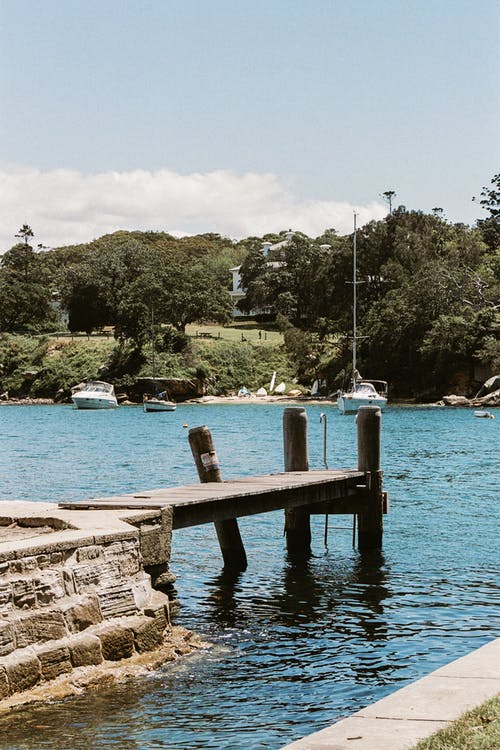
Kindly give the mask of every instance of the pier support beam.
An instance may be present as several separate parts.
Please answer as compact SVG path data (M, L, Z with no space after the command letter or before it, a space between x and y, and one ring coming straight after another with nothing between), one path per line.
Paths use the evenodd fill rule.
M223 481L211 434L206 425L189 430L189 442L201 483L218 482ZM245 570L247 566L247 558L236 518L214 522L214 524L225 566L234 570Z
M366 472L367 478L369 501L367 510L358 514L358 550L380 549L382 545L383 529L383 507L382 474L380 465L381 429L381 410L375 406L363 406L358 409L357 420L358 470Z
M286 472L301 471L308 471L307 413L303 407L286 407L283 416L284 462ZM307 559L311 553L311 539L310 514L305 507L285 509L285 530L287 549L291 557L295 559Z

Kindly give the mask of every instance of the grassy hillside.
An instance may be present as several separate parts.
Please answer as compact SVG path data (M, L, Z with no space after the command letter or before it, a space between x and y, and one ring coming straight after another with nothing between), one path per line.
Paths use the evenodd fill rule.
M69 394L71 387L82 381L99 378L113 382L117 389L124 391L139 377L151 376L152 351L148 343L141 352L120 345L110 336L73 337L69 336L43 337L18 336L5 334L0 337L0 393L8 392L10 397L66 398ZM241 385L253 390L263 386L268 388L273 372L277 372L277 382L284 380L290 389L296 372L285 354L280 333L251 326L230 328L202 326L189 327L187 343L181 353L158 349L155 353L155 369L157 377L199 378L205 381L209 394L222 395L238 391Z

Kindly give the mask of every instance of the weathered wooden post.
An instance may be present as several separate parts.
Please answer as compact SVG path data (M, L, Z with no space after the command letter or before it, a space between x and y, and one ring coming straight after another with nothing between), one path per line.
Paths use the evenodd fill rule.
M382 547L383 525L383 507L382 474L380 467L381 425L381 409L375 406L362 406L358 409L357 416L358 469L367 473L368 506L366 510L358 514L358 548L362 550L375 549Z
M303 407L288 407L284 409L283 420L284 456L285 471L289 472L296 471L308 471L307 414ZM311 540L310 515L306 508L298 507L285 509L285 530L288 553L295 558L307 558L311 553Z
M189 430L189 441L201 483L222 482L222 477L210 430L205 425ZM245 570L247 566L247 559L236 518L214 522L225 566L240 570Z

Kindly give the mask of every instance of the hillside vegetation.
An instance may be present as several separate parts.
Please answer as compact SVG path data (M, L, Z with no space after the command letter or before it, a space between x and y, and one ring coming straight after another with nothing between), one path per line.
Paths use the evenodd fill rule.
M11 397L68 399L73 386L89 379L104 379L113 382L117 391L126 393L138 378L151 377L151 345L146 343L139 353L135 348L117 343L114 339L96 336L74 337L29 336L4 334L0 336L1 391ZM238 391L241 386L254 390L262 386L267 387L274 371L292 388L295 372L283 346L279 344L233 340L236 331L229 329L228 339L219 336L214 332L209 339L198 337L189 340L181 352L159 350L155 351L155 368L157 377L179 378L187 380L197 379L203 382L206 394L223 395Z
M297 231L288 242L286 232L236 242L213 233L178 239L164 232L116 232L85 244L36 252L32 245L33 230L25 224L17 234L21 241L0 257L0 391L35 394L52 393L100 372L122 386L147 371L153 330L159 375L187 377L199 372L215 393L263 385L276 369L283 379L296 379L306 388L319 378L327 394L343 386L350 375L352 336L352 235L340 236L332 229L313 239ZM357 231L358 269L358 368L364 376L388 380L393 396L433 399L459 386L462 393L475 391L474 369L481 364L483 374L500 371L500 175L495 175L490 186L483 189L479 203L487 215L473 227L447 222L438 207L430 215L400 206L383 220L368 223ZM269 314L258 319L253 328L231 326L230 267L239 266L247 298L241 303L243 310L266 310ZM115 339L66 342L54 339L55 331L91 334L107 331ZM266 256L262 251L263 240L279 245Z

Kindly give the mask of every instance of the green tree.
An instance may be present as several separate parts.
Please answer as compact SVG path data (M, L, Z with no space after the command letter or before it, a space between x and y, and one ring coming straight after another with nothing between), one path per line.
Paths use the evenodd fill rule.
M28 224L24 224L15 236L15 237L23 239L25 245L28 245L28 240L35 236L32 229Z
M394 190L388 190L384 192L383 191L382 196L389 206L389 212L392 216L392 203L397 194Z
M9 332L20 331L30 331L37 332L53 329L57 317L51 303L52 299L50 279L40 257L35 252L27 240L33 233L26 224L20 232L24 231L23 237L25 241L17 244L1 256L0 265L0 330Z
M248 312L256 309L273 310L275 314L282 315L295 326L308 330L315 330L320 322L330 318L333 303L336 266L335 259L339 257L339 250L342 246L342 241L333 236L334 246L318 242L301 235L295 235L292 240L280 246L264 257L260 249L254 248L248 255L241 267L242 286L246 291L246 298L240 302L240 308Z
M489 215L486 219L478 219L477 224L484 241L492 251L500 247L500 173L493 176L491 183L491 187L483 187L480 196L479 202L483 209L487 211ZM473 197L472 201L476 201L476 197Z
M463 225L448 225L438 217L414 212L395 213L387 222L388 259L381 267L381 274L387 283L387 291L369 306L365 317L361 321L361 333L366 337L361 346L361 364L379 376L392 382L395 391L420 393L444 388L452 368L465 368L472 374L473 359L492 323L498 298L498 285L490 258L478 232Z

